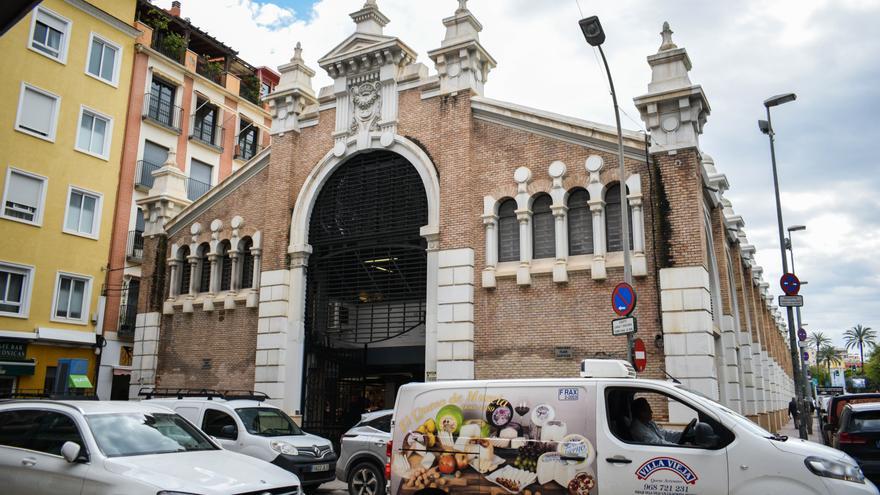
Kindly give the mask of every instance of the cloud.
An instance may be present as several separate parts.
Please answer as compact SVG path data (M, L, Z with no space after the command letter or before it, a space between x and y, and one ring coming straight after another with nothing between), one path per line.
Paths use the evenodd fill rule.
M880 329L880 265L873 259L878 251L880 171L875 142L880 130L875 114L880 95L880 39L875 32L880 16L880 3L872 0L742 0L737 2L613 0L580 0L583 15L599 15L608 37L604 48L613 73L625 127L636 129L643 126L631 99L646 92L651 73L645 57L658 51L662 21L670 21L676 44L687 49L693 64L691 80L704 88L712 108L701 142L702 149L712 155L720 172L728 174L732 188L727 195L747 223L747 231L775 294L781 266L768 141L758 130L756 120L765 118L762 100L774 94L795 91L799 100L772 110L786 225L806 224L808 231L795 234L797 271L811 283L804 290L806 304L802 314L810 329L833 334L839 345L841 331L858 323ZM613 123L614 117L605 74L593 50L585 43L576 23L581 16L576 1L470 0L469 8L483 24L482 43L499 62L486 84L486 96L599 122ZM184 15L240 52L240 56L255 66L287 63L297 41L302 41L307 64L317 70L315 89L332 83L315 62L354 31L348 14L361 8L364 0L319 0L308 13L289 0L184 0ZM452 14L458 4L452 0L377 0L381 9L391 20L384 33L399 37L419 53L419 61L434 69L425 52L438 47L444 35L443 18ZM160 0L156 4L167 8L171 0Z

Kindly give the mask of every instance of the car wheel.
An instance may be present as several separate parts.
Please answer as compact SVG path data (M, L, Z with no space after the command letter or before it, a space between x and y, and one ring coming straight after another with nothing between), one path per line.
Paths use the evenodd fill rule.
M370 463L361 463L351 470L348 477L348 487L350 495L384 495L385 491L385 480L383 475L376 466Z

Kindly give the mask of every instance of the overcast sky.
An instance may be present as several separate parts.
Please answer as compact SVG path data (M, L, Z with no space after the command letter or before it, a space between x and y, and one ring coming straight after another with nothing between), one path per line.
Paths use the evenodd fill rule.
M880 212L878 150L869 143L880 140L880 37L875 33L880 20L880 2L873 0L743 0L723 2L696 0L669 2L628 0L471 0L467 5L484 26L481 41L498 62L486 85L485 96L613 125L613 111L603 70L580 34L577 23L582 16L599 15L608 37L604 46L614 76L626 128L643 128L632 99L646 92L651 72L644 57L658 50L662 21L669 21L678 47L686 47L693 63L692 82L702 85L712 108L700 147L714 158L719 171L728 175L732 189L725 194L745 220L748 237L758 248L757 259L776 295L781 267L768 141L758 130L756 120L764 117L762 101L773 94L797 92L798 101L773 109L785 223L807 225L807 231L795 233L796 268L800 278L810 283L802 289L806 304L802 317L808 331L823 331L840 344L842 331L858 323L880 330ZM296 42L301 40L307 64L318 71L315 90L331 82L315 61L354 31L348 14L361 8L364 0L182 0L182 15L239 51L241 57L254 65L277 66L288 61ZM398 37L418 52L420 61L435 71L426 51L439 47L445 31L441 21L457 8L456 0L377 0L381 9L391 20L384 33ZM155 0L156 5L169 7L171 0Z

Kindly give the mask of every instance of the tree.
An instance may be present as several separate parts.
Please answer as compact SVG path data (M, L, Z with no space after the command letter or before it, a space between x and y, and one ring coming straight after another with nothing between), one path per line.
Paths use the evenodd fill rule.
M844 334L844 342L847 350L858 348L860 356L861 368L864 369L864 347L873 348L876 346L876 332L869 327L863 327L860 323L855 326L847 330Z
M827 336L821 331L815 331L810 334L808 343L815 346L817 351L817 356L820 351L821 347L831 344L832 342L831 338Z
M817 355L817 363L824 363L829 370L832 364L838 364L843 362L841 354L837 349L830 345L824 345L819 351Z

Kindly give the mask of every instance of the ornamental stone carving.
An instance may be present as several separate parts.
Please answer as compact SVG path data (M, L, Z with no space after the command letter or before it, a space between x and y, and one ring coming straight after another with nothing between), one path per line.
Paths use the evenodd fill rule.
M354 113L351 124L350 129L351 134L355 135L362 132L378 131L381 118L381 83L378 81L368 81L353 85L350 90L351 98L354 108Z

